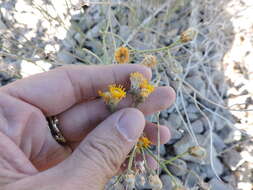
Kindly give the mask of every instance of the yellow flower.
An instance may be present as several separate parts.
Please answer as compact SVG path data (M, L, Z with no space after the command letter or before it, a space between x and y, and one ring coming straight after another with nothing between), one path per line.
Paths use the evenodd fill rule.
M118 85L114 84L108 86L108 91L105 92L99 91L98 92L99 95L109 107L111 111L114 111L117 105L122 99L126 97L126 93L125 90L122 85Z
M124 47L122 47L118 48L115 52L115 59L119 64L123 64L129 62L129 52L128 48Z
M152 143L147 137L142 136L141 138L140 136L138 143L137 142L137 146L140 150L140 148L149 148Z
M120 100L124 98L125 96L126 98L126 94L125 90L122 85L118 85L118 86L114 84L115 85L109 85L109 91L112 96L114 99L118 99Z
M157 60L156 56L150 55L146 55L141 63L142 64L148 67L153 68L157 65Z
M137 105L145 100L154 90L154 86L148 82L148 81L142 74L138 72L135 72L130 74L131 88L130 92L132 93L135 99L135 101L136 105Z
M154 86L150 84L146 81L143 81L140 85L141 89L140 94L141 97L146 98L154 91Z
M144 82L144 81L148 81L146 79L141 73L137 72L134 72L130 74L131 88L135 89L136 90L140 88L140 84Z

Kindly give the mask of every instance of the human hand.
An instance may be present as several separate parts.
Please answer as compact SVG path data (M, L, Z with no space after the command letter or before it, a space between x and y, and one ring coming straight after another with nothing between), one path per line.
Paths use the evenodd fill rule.
M140 72L148 78L152 77L149 69L139 65L126 65L94 66L71 66L58 68L51 71L26 78L0 88L0 189L7 190L60 190L102 189L109 179L119 171L121 165L143 131L153 143L157 143L157 125L145 121L144 116L169 107L175 99L175 92L169 87L158 87L143 104L139 105L139 110L132 108L128 108L131 104L129 97L120 103L120 110L111 115L101 99L97 98L97 91L106 89L108 85L113 83L125 85L131 72ZM59 145L52 136L45 117L56 115L59 120L59 128L67 141L67 146ZM170 135L167 126L160 126L161 143L167 142Z

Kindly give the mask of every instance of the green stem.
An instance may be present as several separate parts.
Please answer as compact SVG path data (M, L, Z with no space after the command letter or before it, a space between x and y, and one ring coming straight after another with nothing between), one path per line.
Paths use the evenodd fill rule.
M163 164L166 164L164 165L169 164L174 161L188 154L188 151L185 152L180 154L170 159L163 162Z
M167 169L166 165L160 161L159 160L149 149L145 148L146 152L153 158L154 158L161 168L163 168L163 170L171 177L172 183L175 185L173 186L177 186L177 183L174 177L171 172Z
M152 49L142 50L138 50L134 49L130 50L130 53L150 53L162 51L170 49L181 43L181 42L180 40L176 40L175 42L168 46L160 48Z
M135 145L133 151L132 151L129 159L128 168L128 172L131 171L132 166L134 157L137 149L137 145Z

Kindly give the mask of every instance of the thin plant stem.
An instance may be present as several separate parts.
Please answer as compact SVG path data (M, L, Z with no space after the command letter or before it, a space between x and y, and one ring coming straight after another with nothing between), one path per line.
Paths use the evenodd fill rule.
M184 152L180 154L179 154L176 156L170 159L163 162L163 164L166 164L164 165L169 164L178 159L188 154L188 151L187 151L185 152Z
M163 167L163 170L171 177L172 183L175 185L173 186L177 186L177 183L174 176L172 174L167 168L165 164L160 161L149 149L145 148L145 150L151 157L155 159L158 164L159 164L162 169Z
M129 159L128 166L128 172L131 171L132 166L133 162L136 152L137 149L137 145L135 145Z
M156 52L163 51L170 49L182 43L181 42L180 40L176 40L175 42L168 46L163 47L154 49L140 50L133 49L129 51L131 52L129 53L152 53Z

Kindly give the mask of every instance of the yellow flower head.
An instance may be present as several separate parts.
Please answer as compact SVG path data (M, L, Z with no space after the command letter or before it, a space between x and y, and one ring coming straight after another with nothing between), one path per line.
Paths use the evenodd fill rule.
M157 65L157 60L156 56L150 55L146 55L141 63L142 64L148 67L153 68Z
M141 88L140 95L141 97L146 98L154 91L154 86L148 83L148 81L143 81L140 85L140 90Z
M132 93L136 96L136 100L143 102L154 90L154 86L148 82L148 81L142 74L138 72L135 72L130 74L131 88Z
M117 105L122 99L126 97L126 93L125 90L122 85L118 85L114 84L108 86L108 91L106 92L98 91L99 96L103 98L104 102L109 106L110 110L112 110L113 111Z
M130 74L131 87L135 89L136 89L140 88L140 84L147 80L141 73L137 72L134 72Z
M129 49L125 47L119 47L115 52L115 59L119 64L123 64L129 62Z
M118 85L118 86L114 84L115 85L109 85L109 92L112 96L112 98L121 100L122 99L126 97L126 93L125 90L122 85Z
M138 143L137 142L137 146L140 150L140 148L149 148L152 143L147 137L142 136L141 138L140 136Z

